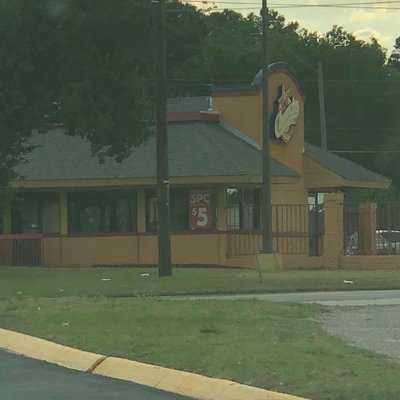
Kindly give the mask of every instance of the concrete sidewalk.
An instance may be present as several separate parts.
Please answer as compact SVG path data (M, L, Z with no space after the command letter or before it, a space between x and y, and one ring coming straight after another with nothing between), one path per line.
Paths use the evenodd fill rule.
M316 292L277 293L271 294L264 294L260 293L248 294L218 295L175 296L163 296L162 299L179 300L242 300L251 299L264 300L274 302L303 303L313 303L330 306L355 306L378 305L400 305L400 290L350 290L348 291Z

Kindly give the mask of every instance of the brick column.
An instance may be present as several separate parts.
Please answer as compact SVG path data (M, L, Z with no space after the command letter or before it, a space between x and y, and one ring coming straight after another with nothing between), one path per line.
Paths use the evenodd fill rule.
M365 202L360 204L359 209L359 230L358 234L359 246L360 254L365 255L376 255L376 207L377 209L376 203L370 202Z
M325 263L327 267L339 267L339 260L343 252L344 231L343 224L343 206L344 194L341 192L335 192L333 193L329 193L325 195L324 210L325 208L325 225L324 244L323 242L324 250L323 254L325 258Z

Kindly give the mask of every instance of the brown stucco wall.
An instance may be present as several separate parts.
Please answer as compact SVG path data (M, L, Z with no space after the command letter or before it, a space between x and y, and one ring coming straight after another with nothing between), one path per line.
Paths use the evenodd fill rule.
M298 183L288 184L272 184L272 203L277 205L282 204L307 204L308 198L308 193L304 186L302 178Z
M189 264L212 265L223 265L225 262L225 255L222 255L220 251L220 247L224 241L224 234L184 234L180 235L173 235L171 241L173 264Z
M214 92L212 100L214 109L220 112L223 120L240 131L256 141L260 144L262 143L262 101L261 90L250 92ZM271 138L271 151L273 158L295 170L299 175L303 176L304 172L303 162L304 142L304 99L294 78L287 72L283 70L278 70L271 73L268 80L269 94L268 103L270 112L272 112L274 103L277 99L278 95L278 89L283 83L287 89L291 89L294 98L300 102L300 116L294 129L294 133L291 141L287 144L283 144Z
M84 266L107 265L155 265L158 261L157 237L153 235L117 235L113 236L71 237L50 237L42 239L43 262L44 266ZM223 232L213 234L177 234L171 236L172 260L174 264L207 265L224 265L226 256L226 236Z
M47 266L81 266L104 265L138 264L138 240L137 236L97 236L93 237L56 237L43 239L43 263Z
M343 253L344 232L343 213L344 194L341 192L335 192L333 193L327 193L325 197L325 224L324 247L324 255L326 259L326 266L333 267L338 267L340 258Z
M262 117L262 112L261 91L253 91L255 92L245 94L228 92L214 95L212 100L214 109L222 114L222 119L230 125L247 135L261 145Z
M367 255L363 256L340 256L340 267L344 269L374 270L385 269L400 269L400 255Z
M280 262L280 264L283 270L315 269L327 269L332 268L332 266L327 258L323 256L317 257L313 257L306 255L298 255L280 254L278 255ZM256 255L250 256L245 256L228 258L225 265L231 267L235 267L255 269L257 265Z

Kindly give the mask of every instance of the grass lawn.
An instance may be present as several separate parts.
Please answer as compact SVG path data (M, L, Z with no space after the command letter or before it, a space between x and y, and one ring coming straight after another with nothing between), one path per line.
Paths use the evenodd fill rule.
M264 281L260 284L256 270L212 268L174 268L174 277L159 279L155 268L49 268L34 268L0 267L0 298L49 297L53 298L69 296L85 296L126 297L171 294L226 293L245 292L276 292L332 290L371 289L400 289L400 271L353 271L349 270L303 271L288 271L273 273L264 273ZM343 280L354 280L354 285L345 284Z
M316 306L277 304L254 300L218 301L174 301L149 298L109 298L62 297L58 298L12 298L0 300L0 327L21 331L76 347L106 354L119 356L217 377L222 377L248 384L303 396L316 400L398 400L400 391L400 365L360 349L346 345L342 341L324 334L317 320L318 313L324 310ZM51 286L54 280L58 284L46 293L50 295L55 294L61 281L54 278L44 281ZM85 272L78 273L84 278L76 292L80 293L85 283L91 282ZM126 271L119 277L122 286L122 276L128 276L134 281L134 273ZM72 290L67 281L63 286L68 290ZM97 271L94 280L102 275ZM193 284L192 289L200 288Z

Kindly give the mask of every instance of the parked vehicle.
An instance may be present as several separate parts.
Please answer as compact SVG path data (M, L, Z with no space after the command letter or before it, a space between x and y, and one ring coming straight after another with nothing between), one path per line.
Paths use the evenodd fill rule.
M376 230L376 248L377 254L400 254L400 231L396 230ZM344 253L346 255L355 255L360 254L359 241L359 232L355 232L350 235L345 246Z
M377 246L377 251L380 251L385 252L385 250L391 254L400 254L400 231L396 230L377 230L377 236L383 237L384 241L378 245Z

